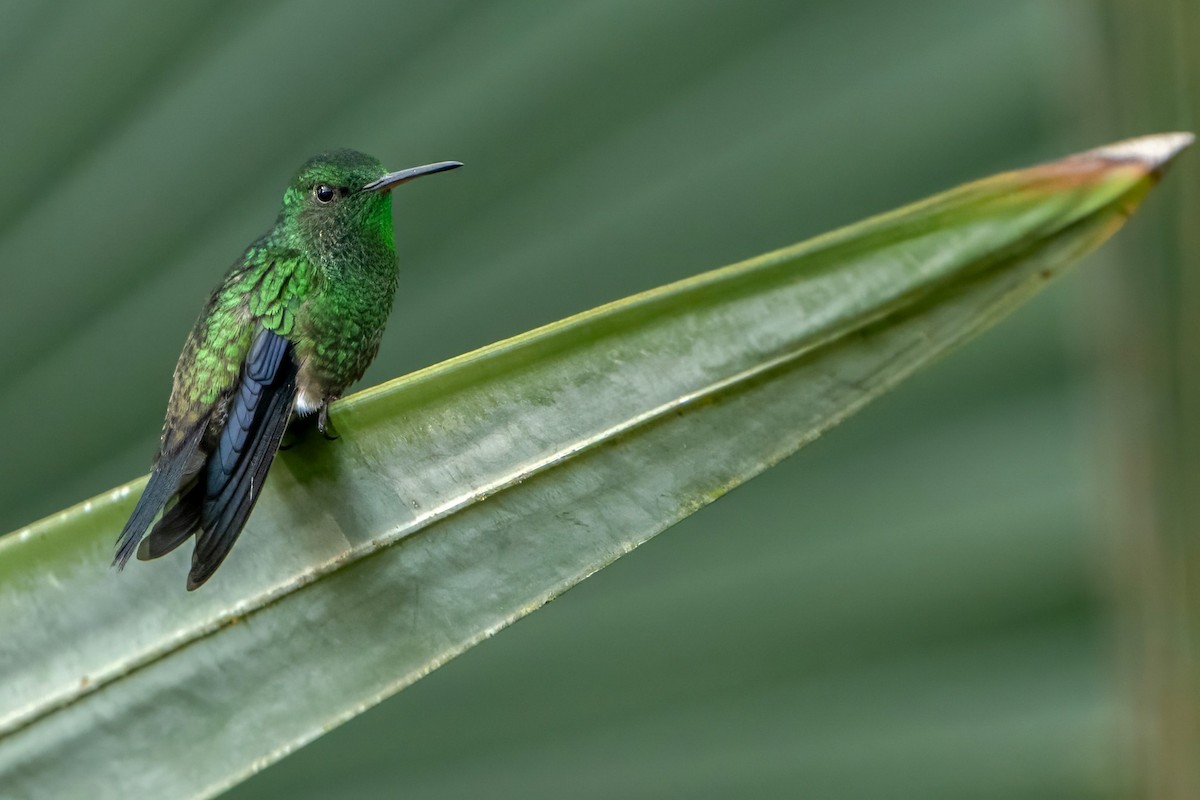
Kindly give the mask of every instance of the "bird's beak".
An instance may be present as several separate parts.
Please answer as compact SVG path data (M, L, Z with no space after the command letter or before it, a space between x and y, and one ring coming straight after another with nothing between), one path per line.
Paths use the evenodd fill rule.
M463 166L462 162L452 161L444 161L406 169L388 173L362 187L362 191L384 192L389 191L396 186L421 176L451 170Z

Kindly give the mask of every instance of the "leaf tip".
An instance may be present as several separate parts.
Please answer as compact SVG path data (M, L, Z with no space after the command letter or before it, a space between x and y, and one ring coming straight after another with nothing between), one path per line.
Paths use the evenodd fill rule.
M1136 163L1145 167L1148 171L1161 174L1169 163L1180 153L1192 145L1195 139L1194 133L1186 132L1174 132L1137 137L1103 146L1079 155L1085 158L1097 158L1112 162Z

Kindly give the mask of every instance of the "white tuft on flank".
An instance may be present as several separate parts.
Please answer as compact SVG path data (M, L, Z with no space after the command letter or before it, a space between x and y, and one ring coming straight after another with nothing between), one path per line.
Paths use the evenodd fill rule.
M301 416L305 416L319 409L321 405L320 399L311 397L308 393L302 390L298 393L295 405L295 412Z
M1153 169L1164 165L1194 142L1195 136L1187 131L1137 137L1087 151L1083 156L1093 156L1116 161L1134 161L1144 163Z

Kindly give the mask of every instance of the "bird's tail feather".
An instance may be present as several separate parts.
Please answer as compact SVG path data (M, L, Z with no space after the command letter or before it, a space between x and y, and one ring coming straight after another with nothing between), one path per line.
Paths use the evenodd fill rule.
M187 478L199 443L206 427L206 422L200 422L187 436L180 447L170 454L164 454L155 465L149 480L132 514L117 539L113 565L122 570L136 550L143 534L153 518Z
M204 482L200 476L192 485L182 492L177 502L165 511L162 518L142 541L137 551L138 560L150 560L167 554L183 543L198 530L201 522L200 514L204 497Z

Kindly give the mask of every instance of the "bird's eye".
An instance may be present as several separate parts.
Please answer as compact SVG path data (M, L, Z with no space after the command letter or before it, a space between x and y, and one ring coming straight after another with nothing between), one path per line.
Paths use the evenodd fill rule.
M319 184L315 189L314 193L317 199L323 203L328 203L333 199L336 193L334 188L326 184Z

